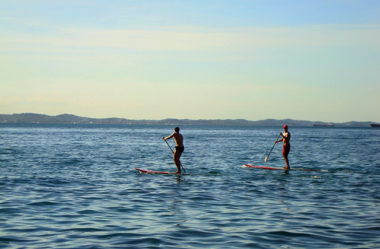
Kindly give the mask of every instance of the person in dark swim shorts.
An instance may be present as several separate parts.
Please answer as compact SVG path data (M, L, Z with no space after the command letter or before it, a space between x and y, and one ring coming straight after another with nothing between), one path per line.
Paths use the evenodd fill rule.
M180 158L182 154L183 150L184 152L183 138L182 134L179 133L180 128L178 127L177 126L174 130L174 133L167 137L163 137L162 139L166 140L170 139L174 137L174 138L176 145L175 150L173 156L174 161L177 167L177 171L175 173L179 174L180 172L181 174L181 165Z
M276 143L283 142L283 154L284 160L286 164L286 165L284 168L284 169L289 170L290 168L288 157L288 155L290 151L290 141L291 135L289 131L288 130L288 126L286 125L283 126L284 132L279 134L283 137L280 140L276 141Z
M181 153L183 153L184 149L184 147L177 146L175 147L176 151L177 151Z

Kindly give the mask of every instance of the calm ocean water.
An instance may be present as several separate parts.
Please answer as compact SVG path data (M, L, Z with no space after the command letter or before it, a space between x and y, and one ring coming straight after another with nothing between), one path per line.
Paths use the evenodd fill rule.
M173 127L163 126L87 126L53 125L0 125L0 248L380 248L380 129L302 128L289 128L292 135L292 147L289 158L292 167L312 169L316 171L305 171L293 170L288 172L243 168L244 163L284 167L280 144L276 145L266 165L264 159L281 129L280 127L251 128L199 127L181 127L185 140L185 151L181 160L188 175L155 175L139 174L134 168L171 171L175 170L170 150L160 137L170 135Z

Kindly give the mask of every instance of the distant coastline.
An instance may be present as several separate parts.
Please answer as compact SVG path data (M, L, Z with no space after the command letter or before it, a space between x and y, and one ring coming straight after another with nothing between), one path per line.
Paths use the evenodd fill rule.
M136 120L121 118L96 118L82 117L70 114L64 114L53 116L43 114L29 113L21 113L19 114L0 114L0 123L5 124L114 124L137 125L196 125L219 126L280 126L286 123L290 126L307 127L371 127L372 122L356 122L354 121L350 122L338 123L315 121L311 121L287 119L268 119L256 121L252 121L244 119L201 119L197 120L185 119L173 119L151 120Z

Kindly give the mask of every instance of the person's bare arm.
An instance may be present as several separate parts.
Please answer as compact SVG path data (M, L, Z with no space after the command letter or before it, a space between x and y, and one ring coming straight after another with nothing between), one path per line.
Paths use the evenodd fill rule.
M162 137L162 139L167 140L173 138L175 133L171 134L171 135L166 137Z
M284 140L284 138L281 139L276 141L275 143L283 142Z
M280 136L283 137L281 139L276 141L275 143L277 143L285 141L287 139L286 136L284 136L282 132L280 132Z

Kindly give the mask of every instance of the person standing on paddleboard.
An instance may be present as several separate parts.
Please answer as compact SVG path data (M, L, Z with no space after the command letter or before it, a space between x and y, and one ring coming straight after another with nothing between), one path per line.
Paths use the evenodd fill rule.
M283 143L283 155L286 165L284 168L284 169L289 170L290 168L289 164L288 155L290 151L290 141L291 135L289 131L288 132L288 127L289 126L285 125L283 127L284 132L279 135L283 137L279 140L274 143L284 142Z
M174 173L181 173L181 165L180 158L182 154L183 150L184 152L183 138L182 134L179 133L180 129L179 127L175 127L174 132L174 133L167 137L163 137L162 139L166 140L170 139L174 137L175 143L176 143L175 150L173 154L173 158L175 163L177 167L177 172Z

